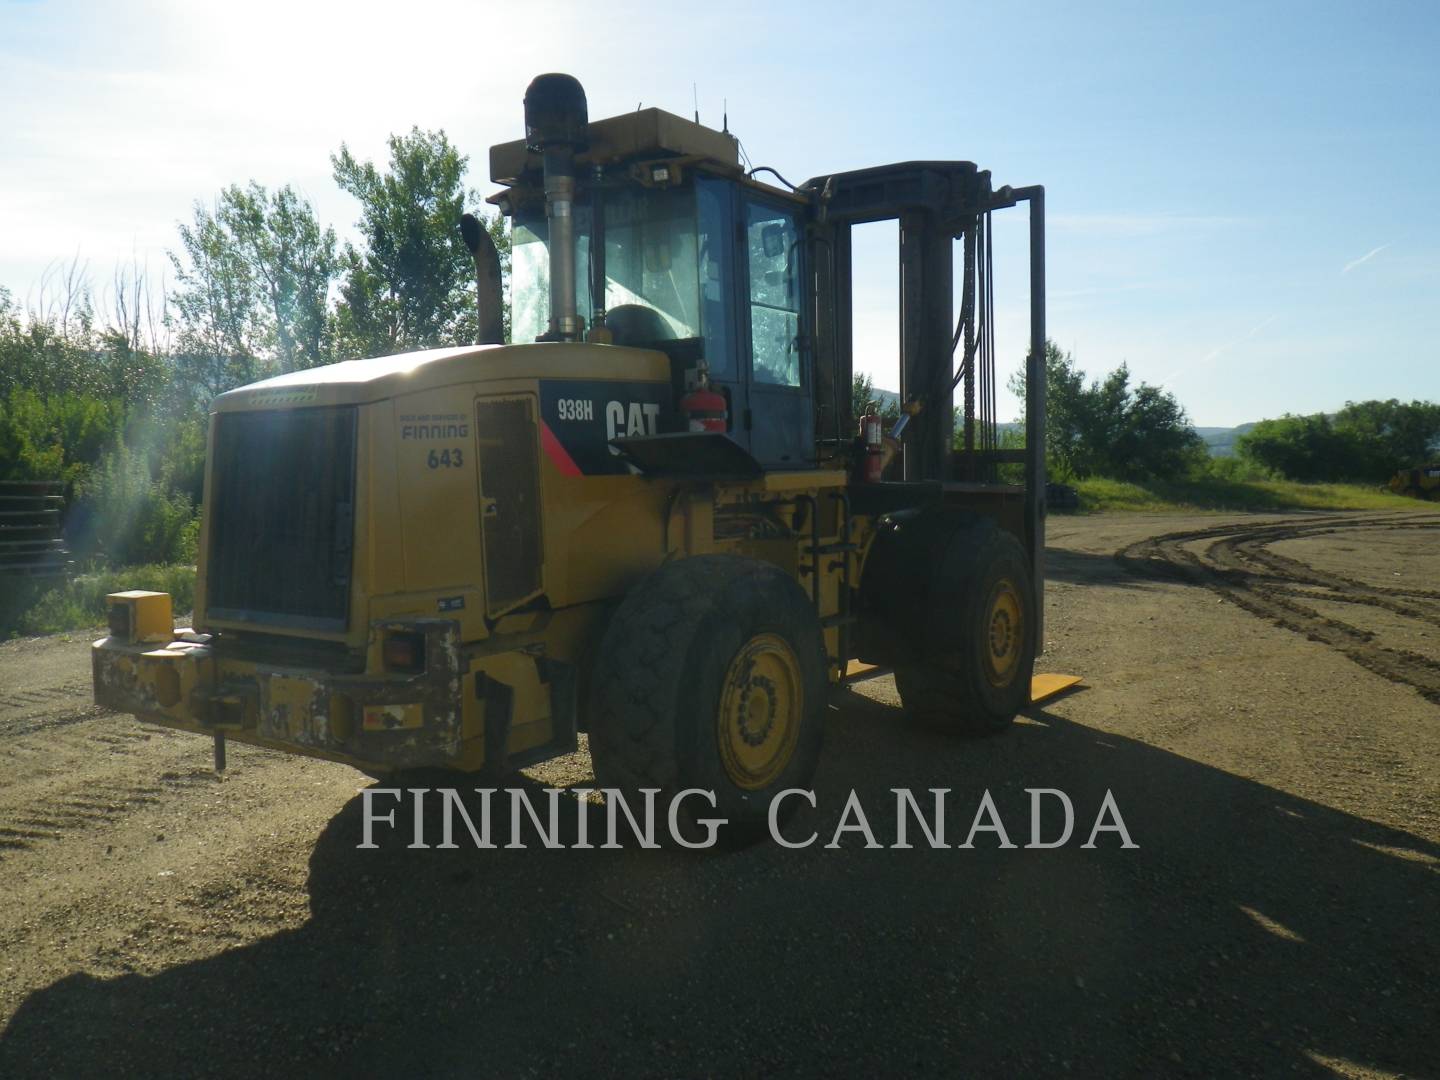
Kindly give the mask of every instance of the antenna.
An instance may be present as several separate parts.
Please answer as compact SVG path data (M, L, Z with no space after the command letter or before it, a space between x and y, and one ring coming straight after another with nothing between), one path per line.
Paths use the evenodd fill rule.
M694 120L696 124L700 124L700 119L698 107L698 88L696 83L692 82L692 97L694 108Z
M722 106L723 110L722 117L722 131L728 134L728 99L722 98Z

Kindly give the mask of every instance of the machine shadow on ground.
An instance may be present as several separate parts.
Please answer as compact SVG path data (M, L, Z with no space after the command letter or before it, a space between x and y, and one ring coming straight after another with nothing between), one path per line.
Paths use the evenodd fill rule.
M353 799L318 836L310 866L311 920L302 927L149 977L68 977L28 998L0 1042L0 1076L73 1074L92 1069L198 1074L325 1072L666 1075L1013 1073L1023 1069L1116 1075L1318 1072L1324 1062L1420 1075L1434 1068L1440 851L1432 844L1041 710L1000 738L959 742L910 729L895 709L850 693L831 715L814 810L801 813L785 830L794 839L819 831L815 845L791 852L771 843L737 852L407 849L404 829L378 851L360 850L361 798ZM947 842L963 842L983 790L989 789L1015 844L1029 839L1028 787L1061 788L1074 801L1076 837L1057 850L997 850L994 835L980 835L975 850L864 850L853 833L837 851L824 848L853 788L882 844L895 842L894 786L951 788ZM1121 850L1113 833L1082 849L1107 788L1140 850ZM602 809L591 807L590 834L603 830ZM1060 830L1059 814L1044 820L1047 837Z
M1128 590L1153 588L1153 583L1128 571L1117 562L1113 554L1076 551L1069 549L1050 548L1046 550L1045 569L1047 581L1101 586Z

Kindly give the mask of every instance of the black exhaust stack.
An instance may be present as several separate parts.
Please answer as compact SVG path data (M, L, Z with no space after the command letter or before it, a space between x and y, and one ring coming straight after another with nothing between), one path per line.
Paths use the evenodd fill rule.
M503 344L503 318L500 262L498 252L488 231L476 216L466 213L461 218L462 238L474 261L477 289L477 311L478 315L476 345Z
M588 147L588 108L583 86L572 76L551 72L536 77L528 87L524 101L527 149L542 155L549 241L550 291L550 322L546 340L579 340L583 330L577 311L577 295L573 206L575 190L575 153Z

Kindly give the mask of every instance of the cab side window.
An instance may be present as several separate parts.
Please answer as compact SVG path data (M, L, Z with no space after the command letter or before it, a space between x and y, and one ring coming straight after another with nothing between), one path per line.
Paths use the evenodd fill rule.
M746 201L746 234L750 290L749 305L754 382L763 384L797 388L801 385L800 322L801 301L799 228L796 214L792 211Z

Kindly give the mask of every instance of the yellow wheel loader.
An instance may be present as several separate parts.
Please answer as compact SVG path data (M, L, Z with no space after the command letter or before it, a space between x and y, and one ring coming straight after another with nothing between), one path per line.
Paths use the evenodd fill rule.
M1388 490L1396 494L1419 499L1440 500L1440 461L1426 465L1397 471L1388 482Z
M905 707L926 725L972 734L1002 730L1029 701L1032 661L1043 630L1044 190L1000 187L968 161L916 161L820 176L793 188L741 169L736 138L653 108L590 123L582 87L568 75L540 75L525 94L525 138L491 148L492 201L511 222L511 344L502 343L498 261L484 231L469 217L463 233L476 258L480 343L348 362L269 379L220 395L211 411L194 628L174 630L168 595L128 591L109 597L109 634L92 646L96 702L154 723L214 736L219 768L226 738L347 763L380 778L430 768L495 777L573 750L586 730L598 780L606 788L708 789L735 828L754 828L778 790L807 786L817 763L826 694L863 666L894 669ZM901 420L885 438L889 467L876 468L879 426L851 415L851 228L879 220L899 220ZM1028 451L997 446L991 215L1024 203L1029 211ZM998 482L1005 465L1023 464L1024 484Z

